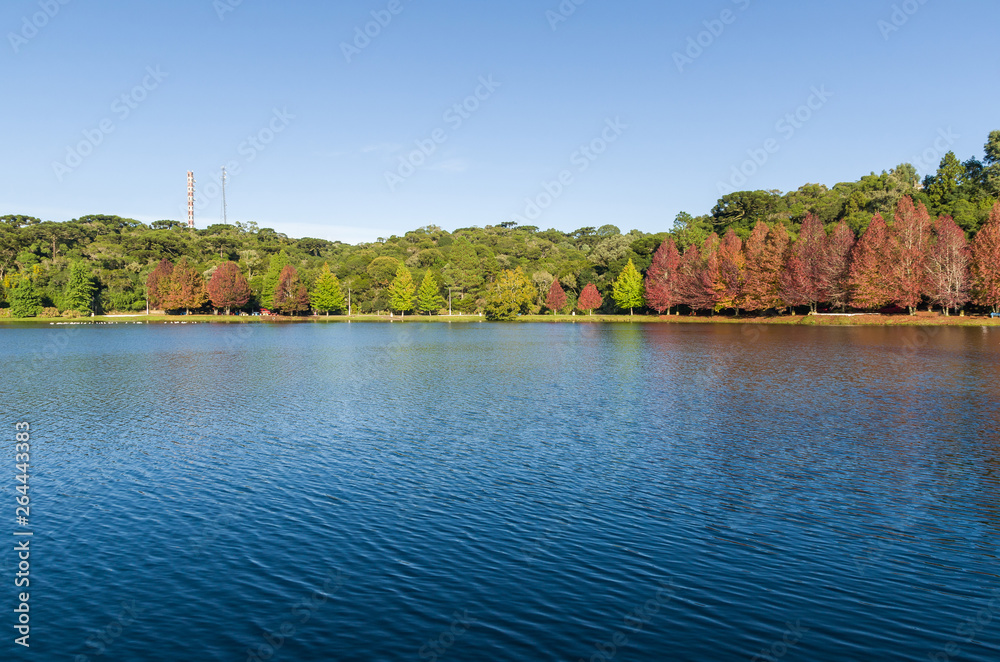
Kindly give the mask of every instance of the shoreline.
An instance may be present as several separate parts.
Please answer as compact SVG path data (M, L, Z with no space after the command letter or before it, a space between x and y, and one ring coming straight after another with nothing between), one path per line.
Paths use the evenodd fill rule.
M987 316L946 316L923 312L914 316L869 314L754 317L702 316L608 315L527 315L514 319L512 323L649 324L722 324L796 326L832 326L849 327L872 326L946 326L979 327L1000 326L1000 319ZM369 323L487 323L486 318L475 315L392 316L382 315L353 315L286 317L280 316L168 315L115 315L80 318L26 318L22 319L0 318L0 327L33 326L129 325L134 324L208 324Z

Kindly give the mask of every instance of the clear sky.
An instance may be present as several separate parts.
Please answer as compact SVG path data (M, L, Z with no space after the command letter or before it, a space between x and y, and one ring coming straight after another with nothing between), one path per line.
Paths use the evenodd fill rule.
M837 2L726 0L681 3L646 0L358 0L354 1L274 0L5 0L0 6L4 147L0 213L21 213L59 221L97 212L146 220L185 219L186 171L195 170L199 191L198 228L221 221L221 200L211 185L227 162L233 171L227 189L229 221L254 221L294 237L311 236L356 243L432 224L449 229L521 219L567 231L606 223L653 232L668 230L678 212L709 213L725 183L732 188L792 190L809 181L831 185L930 156L935 162L917 165L922 174L936 169L938 149L953 149L961 159L981 155L989 131L1000 128L1000 49L995 45L1000 6L995 0L844 0ZM732 183L734 166L753 174Z

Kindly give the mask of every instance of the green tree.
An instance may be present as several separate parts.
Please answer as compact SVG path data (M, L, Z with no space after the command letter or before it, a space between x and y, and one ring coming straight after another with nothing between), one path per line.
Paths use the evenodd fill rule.
M519 266L516 270L504 270L499 274L490 291L490 295L485 308L486 317L491 320L502 321L512 320L519 314L526 313L537 296L537 290Z
M643 306L644 289L642 277L630 259L618 278L614 282L612 295L618 307L622 309L628 308L632 316L635 307Z
M8 295L12 318L25 318L37 316L41 309L41 302L33 281L25 276L15 276L11 281L11 290Z
M397 270L395 277L388 289L390 307L394 310L404 313L413 309L413 301L416 288L410 271L404 266L400 265Z
M339 312L345 309L345 298L338 277L330 271L329 263L324 263L311 295L311 302L314 309L325 312L328 316L330 312Z
M445 302L439 291L439 286L436 280L433 276L430 271L426 271L420 287L417 293L417 308L422 312L429 314L441 308Z
M400 261L393 257L389 256L383 256L375 259L367 266L366 271L370 278L373 285L380 288L388 286L393 278L398 272L401 265Z
M284 248L277 254L272 256L269 263L268 269L264 277L260 297L262 307L269 309L274 308L274 293L279 283L283 269L290 263L290 259Z
M94 297L98 289L89 266L84 261L77 261L72 264L66 291L65 302L67 309L75 310L82 314L91 313Z

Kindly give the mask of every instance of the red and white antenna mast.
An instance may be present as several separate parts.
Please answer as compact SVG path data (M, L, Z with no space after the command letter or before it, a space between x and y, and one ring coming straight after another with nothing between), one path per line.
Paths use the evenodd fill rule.
M188 217L187 221L189 229L194 229L194 213L195 191L195 181L193 171L188 171L187 176L187 190L188 212Z

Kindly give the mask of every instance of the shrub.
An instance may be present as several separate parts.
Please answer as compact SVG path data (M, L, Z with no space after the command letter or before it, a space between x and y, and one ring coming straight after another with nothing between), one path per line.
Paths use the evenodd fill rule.
M40 316L46 318L52 318L59 317L60 315L58 308L54 307L47 307L43 308Z
M62 312L61 316L64 318L78 318L82 316L78 311L71 309Z

